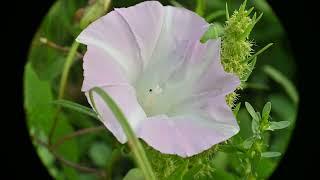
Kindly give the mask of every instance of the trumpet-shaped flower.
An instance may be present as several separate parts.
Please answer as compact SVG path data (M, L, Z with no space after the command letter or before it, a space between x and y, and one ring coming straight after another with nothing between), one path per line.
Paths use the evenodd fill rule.
M84 72L84 80L82 88L91 104L88 92L92 87L100 87L108 93L122 110L137 136L155 149L166 154L176 154L183 157L191 156L199 153L218 143L226 140L234 135L239 131L239 127L230 108L226 105L225 96L234 91L240 82L237 76L225 72L220 61L220 39L210 40L203 44L199 40L209 26L205 20L189 10L168 6L162 6L158 1L147 1L128 8L119 8L100 18L91 24L77 37L77 41L87 45L87 51L85 55L83 64ZM94 93L95 106L103 123L121 143L125 143L127 138L112 112L98 95Z

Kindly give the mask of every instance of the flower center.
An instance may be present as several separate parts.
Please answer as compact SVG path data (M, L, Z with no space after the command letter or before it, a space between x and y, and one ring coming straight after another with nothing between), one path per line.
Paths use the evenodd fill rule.
M138 96L138 100L143 108L147 115L150 116L158 114L165 113L163 107L164 109L162 102L164 101L160 99L163 98L163 87L162 89L159 85L155 85L157 86L144 90L144 92Z

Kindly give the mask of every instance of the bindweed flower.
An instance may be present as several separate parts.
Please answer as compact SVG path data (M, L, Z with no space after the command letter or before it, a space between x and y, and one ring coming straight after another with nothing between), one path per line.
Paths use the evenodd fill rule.
M140 138L155 149L166 154L176 154L182 157L187 157L200 153L218 143L226 140L234 135L239 131L239 127L230 108L226 103L225 96L233 91L241 84L238 77L223 70L220 60L221 39L210 40L203 44L199 40L209 26L205 20L189 10L167 6L162 6L158 1L147 1L128 8L116 9L92 23L77 37L77 41L87 45L87 51L84 57L84 80L82 88L90 102L88 91L95 86L103 89L109 94L122 110L136 134ZM98 95L93 95L96 109L103 123L121 143L125 143L127 139L120 125L110 110Z

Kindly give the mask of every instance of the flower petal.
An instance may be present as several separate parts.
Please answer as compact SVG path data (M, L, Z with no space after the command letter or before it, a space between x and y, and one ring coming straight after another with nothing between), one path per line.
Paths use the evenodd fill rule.
M83 84L82 87L82 91L87 91L94 87L100 87L108 85L114 85L129 84L129 83L126 77L125 73L119 64L117 64L115 60L102 50L93 46L88 46L87 51L84 56L83 60L84 78Z
M126 117L134 131L142 121L146 119L146 115L145 113L139 104L136 98L135 91L132 86L124 85L120 85L116 86L105 86L101 88L106 91L112 98L115 101ZM120 143L125 143L127 140L127 138L123 131L121 126L118 122L109 108L102 99L99 95L94 93L93 96L98 113L101 120L106 127L110 130ZM86 95L89 102L92 105L87 91Z
M126 76L130 82L134 82L137 77L141 71L143 66L143 63L141 59L140 51L139 47L131 30L127 23L119 13L113 11L100 18L91 24L84 30L81 33L76 40L81 43L85 44L89 46L93 46L102 50L111 58L106 60L114 61L119 64L124 71Z
M240 81L238 77L230 73L225 72L221 63L220 58L220 51L221 41L219 37L218 39L212 40L207 41L207 43L203 44L198 41L189 42L189 44L185 50L186 55L183 62L175 71L170 77L168 83L174 84L178 82L182 85L180 88L185 89L192 89L192 91L188 97L199 96L204 95L208 93L217 95L228 94L236 89L240 85Z
M126 21L130 27L137 41L140 48L143 61L145 66L147 65L147 62L150 58L152 54L158 40L160 34L163 21L164 13L163 6L157 1L145 1L147 2L140 3L132 7L115 9L115 11L119 13Z
M161 28L161 32L151 57L147 65L135 85L140 93L159 86L164 89L168 79L174 71L175 71L180 67L183 62L185 57L190 49L188 47L190 42L199 42L201 37L208 27L208 23L201 17L197 15L193 12L186 9L168 6L163 7L164 11L163 23ZM167 94L171 97L171 93L164 92ZM175 82L172 84L176 84L176 80ZM144 94L140 96L144 96Z
M164 7L164 13L164 20L162 26L161 33L156 47L151 58L153 64L157 64L157 61L166 61L169 65L171 60L164 56L170 54L173 49L176 49L179 44L183 41L195 41L200 40L200 38L206 30L209 24L201 17L197 15L193 12L186 9L179 8L168 6Z
M138 136L147 142L149 145L163 153L168 154L176 154L183 157L187 157L192 156L210 148L211 147L216 144L226 140L237 133L240 130L230 109L225 106L216 106L217 109L213 109L212 114L185 114L180 116L168 117L164 115L160 116L151 117L144 121L142 123L137 130ZM220 101L215 103L221 103Z
M225 72L223 67L221 63L220 57L221 43L221 39L219 38L215 40L210 40L205 44L207 44L204 56L204 61L209 61L208 67L206 69L201 75L198 81L197 82L197 87L195 92L193 92L197 94L201 94L204 92L210 91L215 93L218 95L224 94L225 95L230 93L234 91L240 84L240 79L236 75L229 73Z

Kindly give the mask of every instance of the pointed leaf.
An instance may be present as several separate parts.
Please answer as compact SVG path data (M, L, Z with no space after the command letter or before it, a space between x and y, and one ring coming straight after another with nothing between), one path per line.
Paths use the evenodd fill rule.
M264 107L262 113L262 120L264 121L268 121L266 120L270 117L269 116L271 109L271 102L267 102Z
M261 157L268 158L278 157L282 155L281 154L280 152L263 152L261 155Z
M197 2L196 10L195 11L199 16L203 16L205 11L205 7L206 3L205 5L205 0L196 0Z
M99 119L96 113L96 112L91 109L87 107L71 101L63 100L55 100L57 101L53 101L53 103L69 109L85 114L92 117L96 119Z
M268 66L268 65L263 68L264 72L268 75L275 81L279 83L284 89L295 104L297 104L299 100L299 96L297 91L295 87L292 82L288 79L280 72L276 69L271 66Z
M228 5L226 1L225 12L226 10L226 18L228 21L230 16L229 15Z
M248 138L244 141L243 142L242 144L243 148L248 149L250 149L256 138L253 136Z
M259 118L253 107L247 102L245 102L245 105L247 110L253 119L259 121Z
M268 44L261 49L253 55L249 57L249 58L244 61L246 61L250 62L252 60L265 51L273 45L273 43L270 43Z
M290 122L288 121L281 121L277 122L270 122L270 124L268 128L267 129L267 130L271 130L271 131L287 128L290 124Z
M259 132L259 122L257 120L253 119L251 125L252 131L254 134L258 134Z

